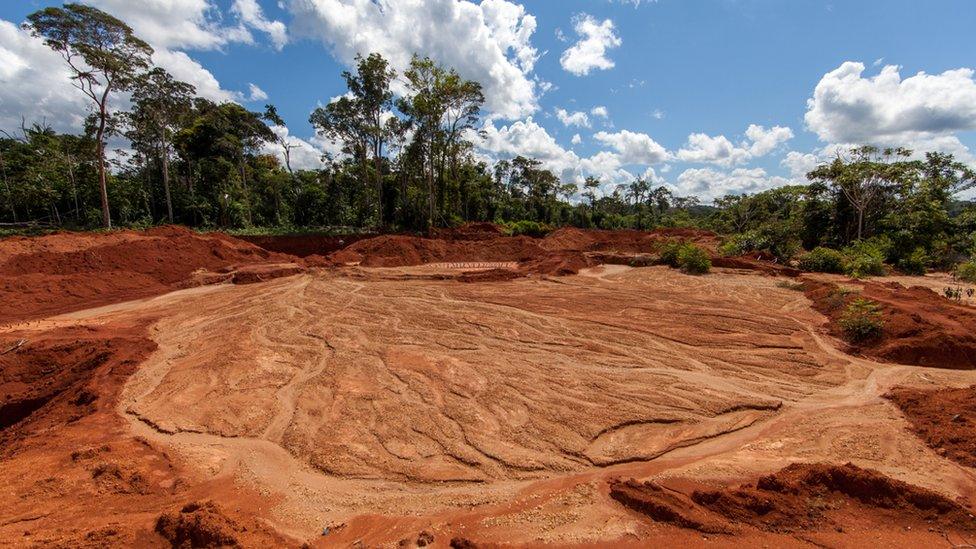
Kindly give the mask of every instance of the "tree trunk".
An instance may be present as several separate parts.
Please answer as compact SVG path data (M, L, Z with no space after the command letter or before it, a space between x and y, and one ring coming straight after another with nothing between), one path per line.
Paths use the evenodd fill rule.
M163 140L161 148L162 175L167 211L167 217L170 224L174 223L174 217L171 197L169 172L168 149L167 143Z
M385 226L384 222L383 201L383 177L381 171L381 159L379 150L379 146L374 152L374 165L376 182L375 182L377 193L377 213L378 225L381 229Z
M863 220L864 212L863 208L857 208L858 216L857 239L859 242L862 238L863 224Z
M96 136L96 152L98 159L100 194L103 226L110 229L112 227L107 190L107 179L105 163L104 138L108 113L107 112L107 97L111 88L110 82L106 86L99 104L99 125Z

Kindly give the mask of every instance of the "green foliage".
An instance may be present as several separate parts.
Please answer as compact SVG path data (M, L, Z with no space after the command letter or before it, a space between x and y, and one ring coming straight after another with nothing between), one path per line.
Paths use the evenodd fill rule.
M960 280L971 283L976 283L976 259L959 264L956 268L954 275Z
M771 255L781 262L789 261L801 248L799 241L787 225L770 223L763 225L756 229L733 235L722 244L720 251L725 255L739 255L752 252L764 252Z
M913 275L924 275L930 260L924 249L920 247L915 249L912 253L898 260L897 265L899 270L906 274Z
M679 269L689 274L704 274L710 271L711 266L711 262L706 251L700 247L692 243L683 242L675 240L670 240L660 249L660 263Z
M800 258L799 263L800 269L811 272L834 273L844 273L845 260L844 255L839 251L824 247L818 247Z
M504 224L504 230L507 235L512 236L528 236L540 238L545 236L553 230L552 226L534 221L528 220L522 220Z
M867 276L881 276L885 274L884 257L884 249L880 243L865 240L854 243L844 249L843 253L845 257L845 272L853 278L863 278Z
M677 261L678 265L684 273L699 275L708 273L711 267L711 262L707 253L701 248L691 243L683 245L678 252Z
M839 323L849 341L858 344L882 336L884 323L880 305L873 301L862 298L856 298L849 303L840 318Z

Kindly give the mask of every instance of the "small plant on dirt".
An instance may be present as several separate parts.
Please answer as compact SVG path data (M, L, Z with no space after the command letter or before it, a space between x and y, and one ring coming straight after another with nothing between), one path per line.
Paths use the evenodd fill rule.
M963 289L960 287L945 287L943 291L944 296L948 299L957 301L958 302L962 301ZM967 290L967 294L971 296L972 289Z
M840 251L824 247L818 247L799 259L799 266L801 270L812 272L833 273L844 273L844 256Z
M660 252L660 263L676 268L679 266L678 262L678 258L681 250L684 245L682 242L674 240L670 240L665 243Z
M912 253L900 259L897 264L899 270L906 274L920 276L926 274L926 269L930 261L928 256L923 248L916 248Z
M784 280L777 283L777 287L795 291L804 291L804 284L799 282L793 282L788 280Z
M965 282L976 283L976 258L958 265L954 273L956 278Z
M678 263L682 271L689 274L694 274L698 275L708 273L711 267L711 262L707 252L698 246L689 243L684 245L679 251L678 256Z
M540 238L545 236L553 230L550 225L529 220L521 220L505 225L504 229L507 236L528 236Z
M883 328L883 319L880 305L873 301L862 298L856 298L848 304L846 309L840 319L839 323L849 341L858 343L881 337Z

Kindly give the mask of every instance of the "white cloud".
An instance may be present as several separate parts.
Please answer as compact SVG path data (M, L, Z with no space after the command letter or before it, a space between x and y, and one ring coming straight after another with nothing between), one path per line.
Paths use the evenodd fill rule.
M570 113L564 109L558 108L554 111L557 117L565 126L590 127L590 122L586 113L579 111Z
M208 0L86 0L87 3L105 11L124 21L133 28L136 34L156 48L194 49L207 50L221 48L232 42L250 42L252 38L246 28L239 26L222 26L219 19L220 11Z
M633 132L625 130L614 133L610 133L602 131L595 134L594 138L616 150L623 164L651 164L667 160L670 156L666 149L646 134Z
M664 118L665 117L665 113L661 110L659 109L655 109L651 114L652 117L658 120L660 120Z
M590 114L597 117L606 118L609 116L607 106L596 106L591 109Z
M677 159L688 162L712 163L728 167L744 163L750 160L770 153L786 142L793 138L794 134L790 128L777 126L768 129L762 126L753 124L748 127L745 133L745 139L736 145L723 135L712 136L702 133L694 133L689 135L686 145L677 152Z
M242 23L268 34L275 48L280 51L288 41L287 30L285 24L279 21L271 21L266 18L261 7L256 0L234 0L231 10L240 19Z
M887 65L874 77L864 77L865 65L861 63L848 61L822 77L807 103L806 124L823 141L831 143L866 143L884 145L898 145L912 147L948 137L956 132L976 130L976 82L973 69L961 68L933 75L922 72L902 80L897 66Z
M760 168L747 169L743 168L735 169L730 172L720 171L709 168L694 168L683 171L678 177L674 187L677 193L683 195L694 195L706 202L728 194L754 193L789 184L790 180L777 176L769 176L764 169Z
M536 28L536 19L521 6L505 0L485 0L480 4L455 0L287 0L286 5L294 16L293 33L317 38L327 45L337 59L350 66L356 55L378 52L388 59L393 67L401 71L408 66L413 53L429 57L456 69L464 77L484 84L487 109L496 115L511 119L528 116L537 110L536 83L530 75L538 55L530 40Z
M267 93L259 87L253 83L249 83L249 95L246 100L250 102L266 101L269 97Z
M803 153L795 151L789 151L780 162L780 165L786 168L790 171L790 178L799 183L806 183L806 174L818 166L826 161L827 159L817 154L809 153Z
M572 137L571 142L574 145L578 145L583 142L582 141L581 135L577 133Z
M157 49L153 55L154 63L165 69L177 79L196 86L197 95L217 102L232 101L238 100L242 97L241 93L223 89L215 76L184 52L165 49Z
M271 130L290 147L290 160L293 170L314 169L321 169L326 165L322 160L323 153L329 154L334 158L342 157L341 146L319 137L314 137L310 140L305 140L289 134L288 128L283 126L271 126ZM262 153L274 155L284 167L285 159L283 147L279 143L270 142L262 144Z
M623 42L616 34L613 20L606 19L601 22L590 15L584 13L574 17L574 28L580 39L577 43L564 51L560 59L561 66L567 71L578 76L586 76L594 69L606 70L614 67L614 62L607 57L607 50L619 47Z
M49 123L56 131L66 131L80 128L87 113L87 99L69 83L69 74L61 57L44 45L40 39L35 39L11 22L0 20L0 129L11 131L20 127L22 115L28 123Z

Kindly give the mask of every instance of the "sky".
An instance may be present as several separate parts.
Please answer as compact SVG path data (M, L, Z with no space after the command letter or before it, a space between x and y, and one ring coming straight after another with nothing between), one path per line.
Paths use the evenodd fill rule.
M605 193L638 177L706 202L729 193L752 193L787 184L803 183L805 172L857 144L910 147L919 154L932 150L951 152L962 160L976 165L976 45L971 28L976 19L976 2L967 0L491 0L81 0L121 18L155 48L154 61L213 100L237 102L255 111L272 102L287 123L275 131L293 141L292 163L297 167L318 168L322 152L339 148L316 135L307 118L312 110L346 92L340 73L352 67L357 54L381 53L401 72L414 52L431 58L484 85L486 100L478 134L471 133L479 157L489 162L521 155L536 158L567 182L597 176ZM85 97L70 85L62 59L19 27L29 12L59 3L40 0L5 0L0 3L0 129L15 131L24 120L49 124L60 131L78 131L86 113Z

